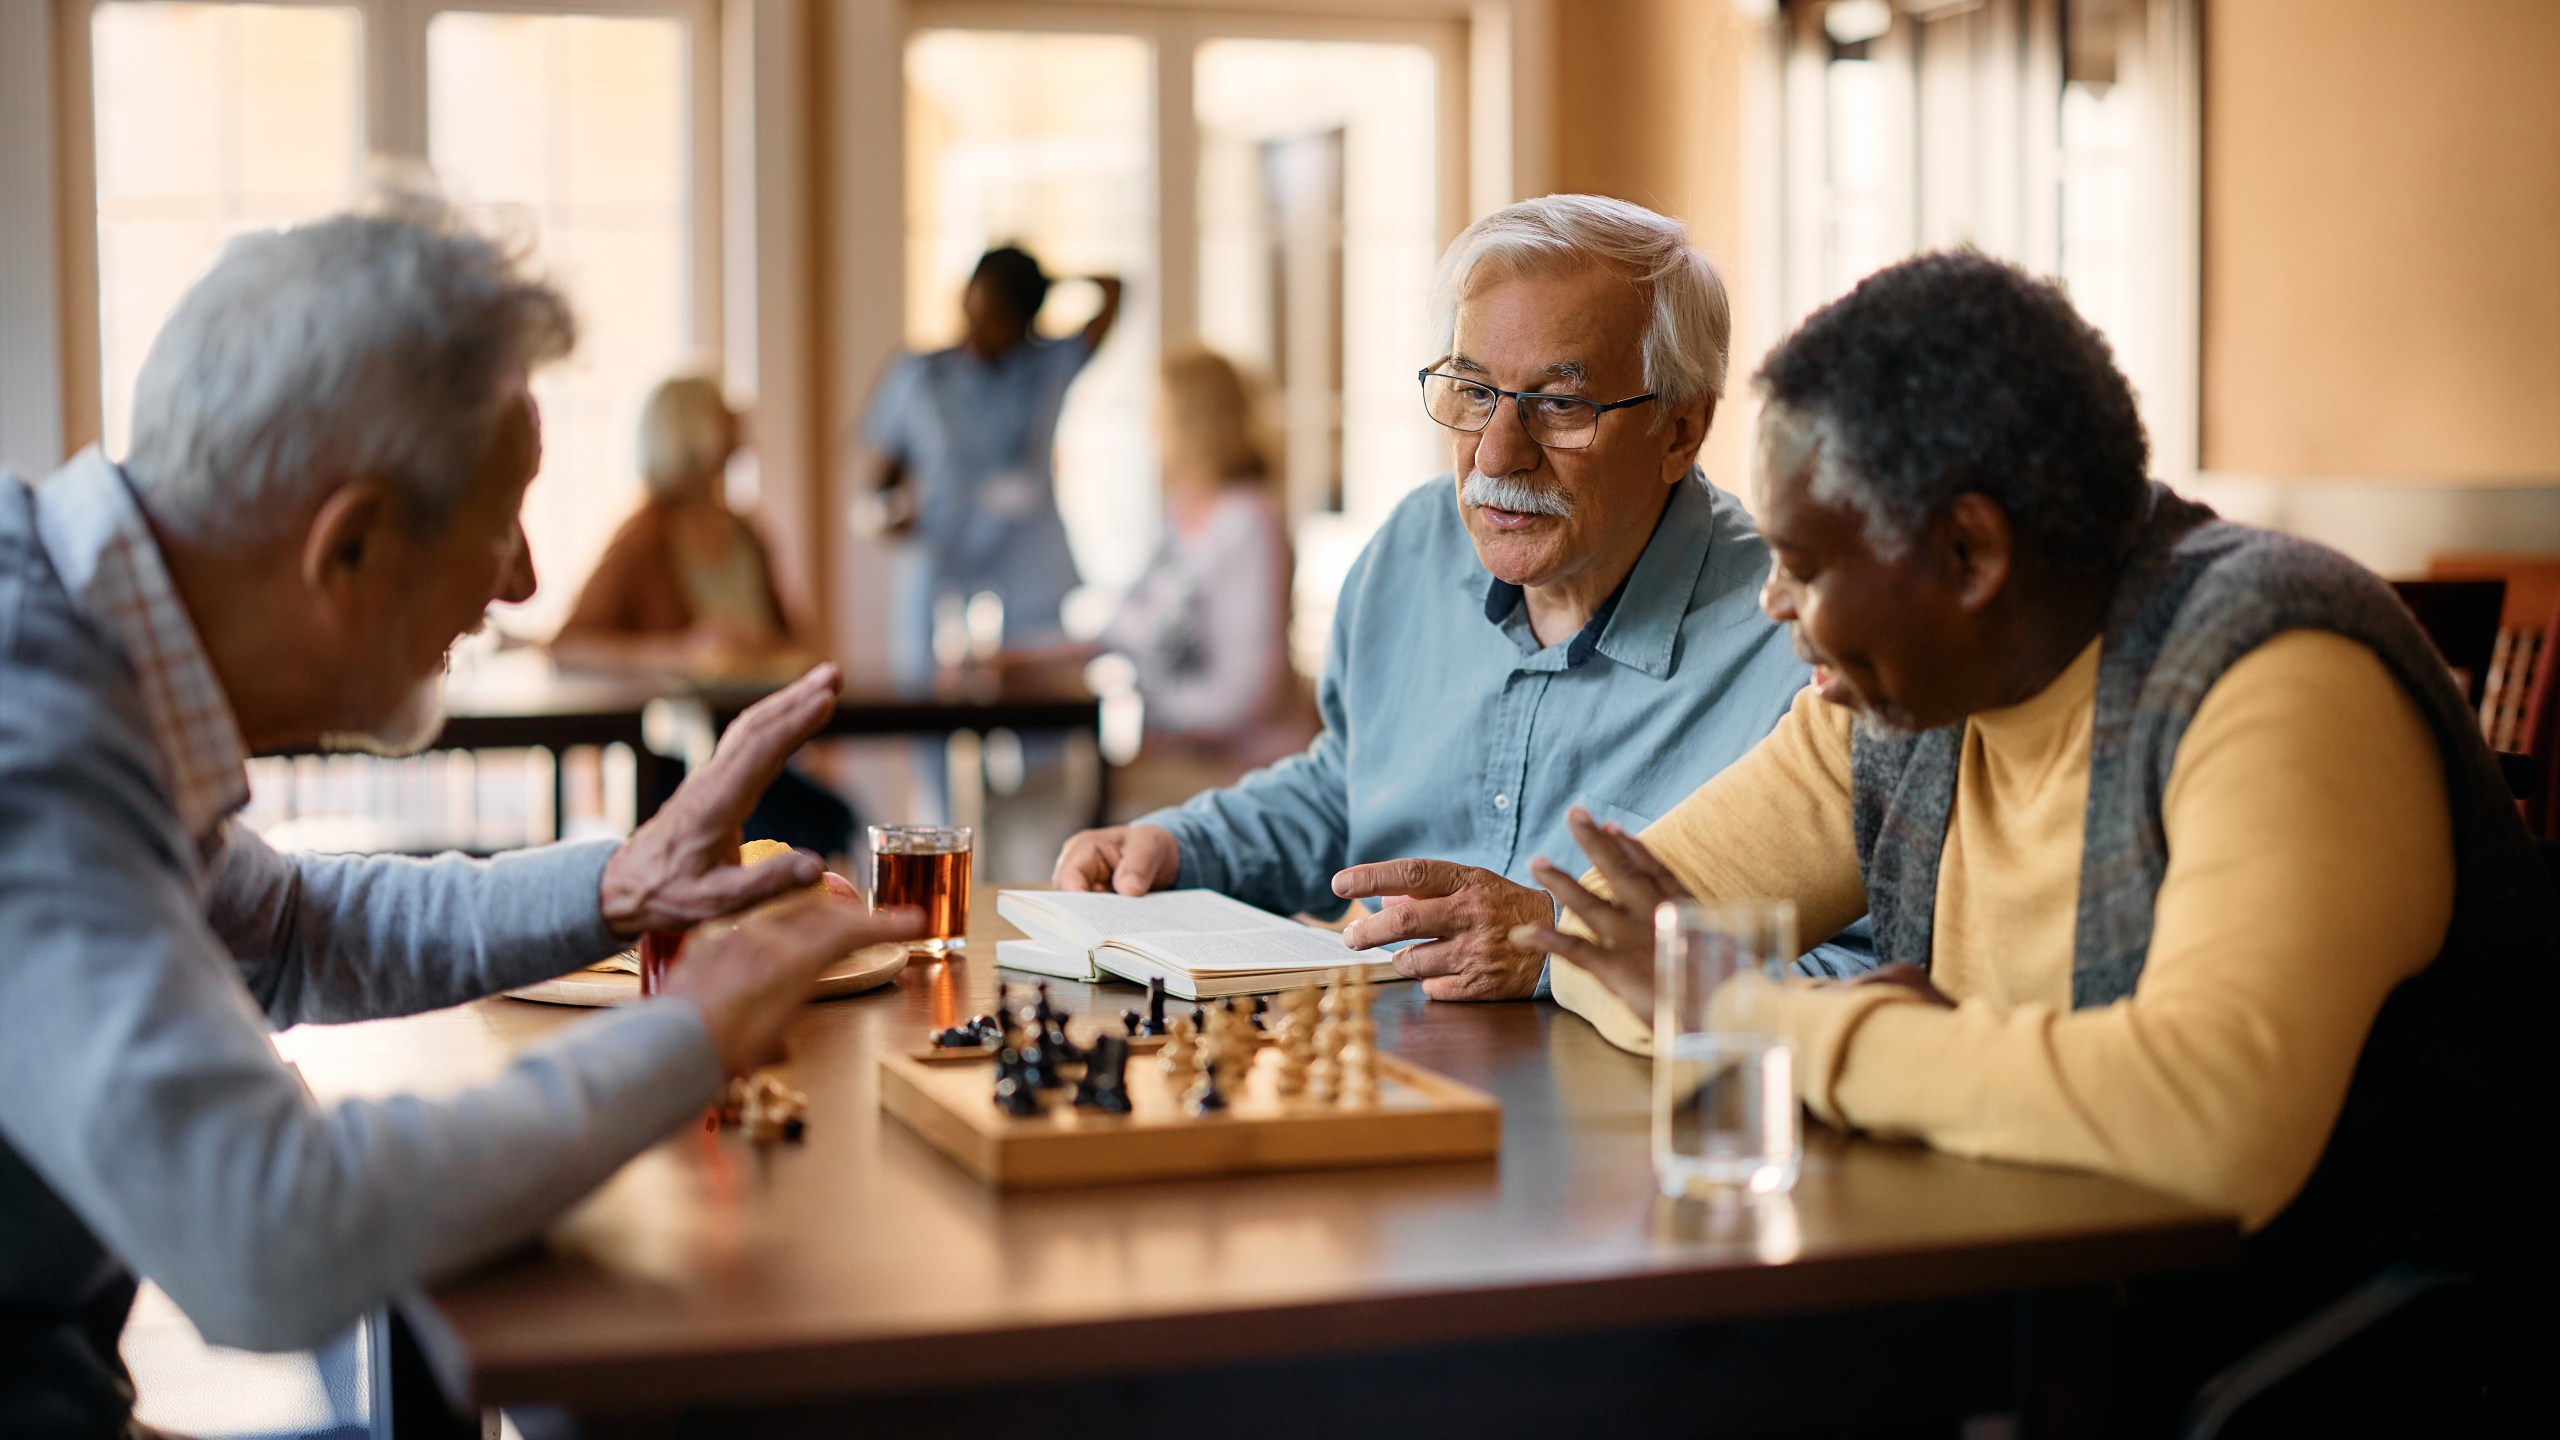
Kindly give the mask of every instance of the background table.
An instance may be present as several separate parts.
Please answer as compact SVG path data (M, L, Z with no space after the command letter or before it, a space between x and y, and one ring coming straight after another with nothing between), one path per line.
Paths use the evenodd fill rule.
M808 1142L765 1151L689 1129L635 1160L554 1228L540 1247L436 1289L419 1338L450 1391L481 1405L560 1402L644 1434L675 1412L729 1411L704 1433L833 1433L850 1405L914 1431L984 1429L991 1394L1044 1405L1042 1385L1085 1383L1074 1405L1149 1404L1137 1378L1293 1364L1312 1386L1365 1353L1400 1356L1388 1377L1429 1376L1451 1356L1484 1357L1515 1378L1597 1341L1626 1354L1628 1335L1736 1336L1786 1392L1729 1401L1852 1415L1875 1395L1836 1383L1841 1370L1944 1414L2016 1404L2057 1432L2094 1391L2095 1287L2145 1272L2210 1263L2232 1251L2232 1222L2159 1194L2096 1176L1967 1161L1811 1129L1801 1184L1783 1201L1727 1210L1659 1198L1649 1170L1647 1068L1549 1004L1433 1005L1407 984L1380 988L1381 1044L1501 1097L1507 1110L1499 1160L1012 1195L990 1192L877 1109L874 1056L990 1006L994 938L1012 933L979 893L968 959L911 967L894 988L811 1007L795 1028L789 1077L811 1097ZM498 999L412 1019L288 1032L282 1046L322 1096L449 1090L494 1072L520 1047L579 1017L575 1013ZM1137 1004L1133 989L1053 984L1058 1000L1082 1014Z
M446 719L429 751L533 748L558 756L571 747L625 744L633 755L631 814L644 822L686 767L706 760L717 737L744 709L777 687L769 683L696 684L671 675L622 675L559 669L538 649L521 649L486 658L448 680L444 693ZM1026 733L1068 732L1089 735L1099 756L1103 701L1073 674L1051 668L957 678L929 693L908 694L861 682L847 686L820 737L924 736L1009 729ZM1096 766L1093 820L1100 824L1108 811L1110 766ZM554 763L551 815L564 814L563 767Z

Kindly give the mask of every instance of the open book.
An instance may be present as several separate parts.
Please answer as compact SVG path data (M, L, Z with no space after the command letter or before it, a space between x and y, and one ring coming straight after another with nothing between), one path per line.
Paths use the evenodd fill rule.
M1109 974L1141 984L1162 977L1170 995L1193 1000L1279 991L1321 980L1332 968L1357 967L1375 981L1398 978L1387 955L1350 951L1336 932L1300 923L1208 890L1192 889L1129 897L1107 893L1000 890L997 911L1031 939L998 943L998 965L1074 979L1097 980Z

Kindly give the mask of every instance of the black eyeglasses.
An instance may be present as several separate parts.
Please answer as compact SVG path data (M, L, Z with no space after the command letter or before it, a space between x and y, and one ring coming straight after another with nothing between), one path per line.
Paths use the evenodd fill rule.
M1658 398L1658 391L1606 403L1565 395L1508 391L1477 381L1427 368L1417 373L1424 395L1426 413L1438 424L1466 433L1480 433L1489 426L1502 399L1510 398L1530 438L1546 448L1573 450L1585 449L1593 442L1602 414L1644 404Z

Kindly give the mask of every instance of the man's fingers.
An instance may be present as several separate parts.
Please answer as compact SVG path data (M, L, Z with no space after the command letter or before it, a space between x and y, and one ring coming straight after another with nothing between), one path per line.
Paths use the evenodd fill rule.
M818 883L822 870L808 857L793 855L750 866L718 865L696 876L669 897L697 919L710 919L732 914L769 899Z
M1541 857L1532 861L1532 873L1562 906L1598 933L1614 927L1622 912L1619 906L1594 894L1573 877Z
M1521 925L1513 929L1510 935L1512 943L1526 949L1534 949L1599 973L1606 973L1617 968L1616 956L1586 938L1540 925Z
M1110 847L1098 838L1079 835L1069 839L1053 869L1052 885L1061 891L1082 892L1102 889L1110 882L1115 857Z
M1392 904L1347 926L1343 933L1346 946L1357 951L1402 940L1441 939L1458 935L1468 928L1468 918L1460 913L1458 903L1444 897Z
M1412 946L1395 954L1392 963L1397 973L1407 978L1424 979L1457 975L1464 967L1459 945L1448 941L1437 941L1432 943Z
M842 677L832 663L821 663L797 681L750 706L731 724L696 780L710 792L705 796L714 824L736 824L778 775L792 754L815 733L834 708Z
M1121 846L1111 877L1112 887L1116 893L1132 897L1146 895L1152 888L1152 867L1141 854L1138 843L1128 842Z
M1608 834L1580 806L1568 810L1569 830L1622 903L1641 911L1649 911L1660 897L1652 878L1627 860L1624 847L1629 842Z
M859 890L849 878L830 871L821 875L820 882L830 896L838 900L858 902L861 898Z
M1431 897L1451 895L1462 883L1469 867L1434 860L1410 858L1351 866L1339 871L1333 879L1333 891L1339 898L1352 899L1398 895Z

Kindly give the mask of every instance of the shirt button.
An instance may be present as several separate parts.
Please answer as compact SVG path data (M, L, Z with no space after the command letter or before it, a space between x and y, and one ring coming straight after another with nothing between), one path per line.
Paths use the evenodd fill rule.
M1497 794L1493 799L1493 805L1498 810L1507 810L1510 803L1510 797L1506 794Z

